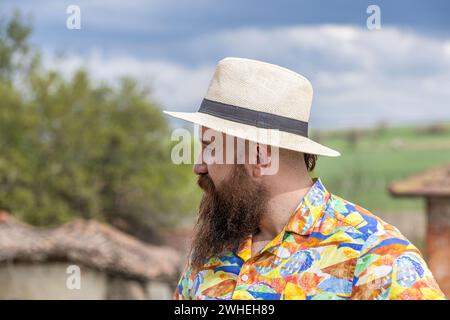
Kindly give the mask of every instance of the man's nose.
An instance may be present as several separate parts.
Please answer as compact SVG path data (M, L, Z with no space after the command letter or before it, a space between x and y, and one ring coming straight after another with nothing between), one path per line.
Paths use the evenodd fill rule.
M194 165L193 168L194 173L198 175L203 174L209 173L208 172L207 165L204 163L198 163Z

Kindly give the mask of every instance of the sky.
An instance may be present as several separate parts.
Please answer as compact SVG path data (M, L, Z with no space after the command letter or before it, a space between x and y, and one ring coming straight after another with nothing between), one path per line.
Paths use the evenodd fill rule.
M56 68L70 76L79 66L88 69L94 79L113 82L122 76L133 76L141 85L152 88L152 98L158 102L162 109L178 111L196 111L205 94L217 61L228 56L257 59L287 67L307 77L313 84L314 98L310 121L310 128L368 127L383 122L394 125L431 123L450 120L450 1L409 1L317 0L313 1L215 0L175 1L171 0L49 1L0 1L0 14L8 16L15 8L29 15L34 27L32 42L42 50L45 64L48 68ZM66 26L68 5L78 5L81 11L81 30L69 30ZM381 29L369 30L366 24L368 16L367 7L373 4L379 6L381 14Z

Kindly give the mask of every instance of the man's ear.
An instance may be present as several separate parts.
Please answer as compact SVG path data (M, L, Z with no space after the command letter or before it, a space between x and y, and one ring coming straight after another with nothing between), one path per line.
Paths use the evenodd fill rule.
M253 173L255 177L260 177L264 175L266 175L270 172L272 163L272 146L259 143L257 143L256 148L257 155L256 156L256 163L254 167Z

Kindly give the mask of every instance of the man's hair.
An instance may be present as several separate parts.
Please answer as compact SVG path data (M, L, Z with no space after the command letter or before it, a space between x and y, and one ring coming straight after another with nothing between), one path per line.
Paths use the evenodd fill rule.
M310 172L314 170L318 156L313 154L303 153L283 148L280 148L279 151L280 159L284 159L282 160L289 166L293 168L299 168L304 166L301 162L303 157L303 160L306 166L307 171Z
M318 159L318 156L313 154L304 153L304 158L307 169L310 173L315 168L317 159Z

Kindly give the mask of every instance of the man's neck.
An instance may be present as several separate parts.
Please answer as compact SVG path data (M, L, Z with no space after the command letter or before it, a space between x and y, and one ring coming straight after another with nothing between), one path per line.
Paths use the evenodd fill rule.
M279 234L287 223L293 212L314 183L308 174L292 179L292 175L290 178L281 179L278 177L273 181L270 189L271 193L270 199L268 202L268 208L266 213L260 221L259 231L254 238L257 241L269 241Z

